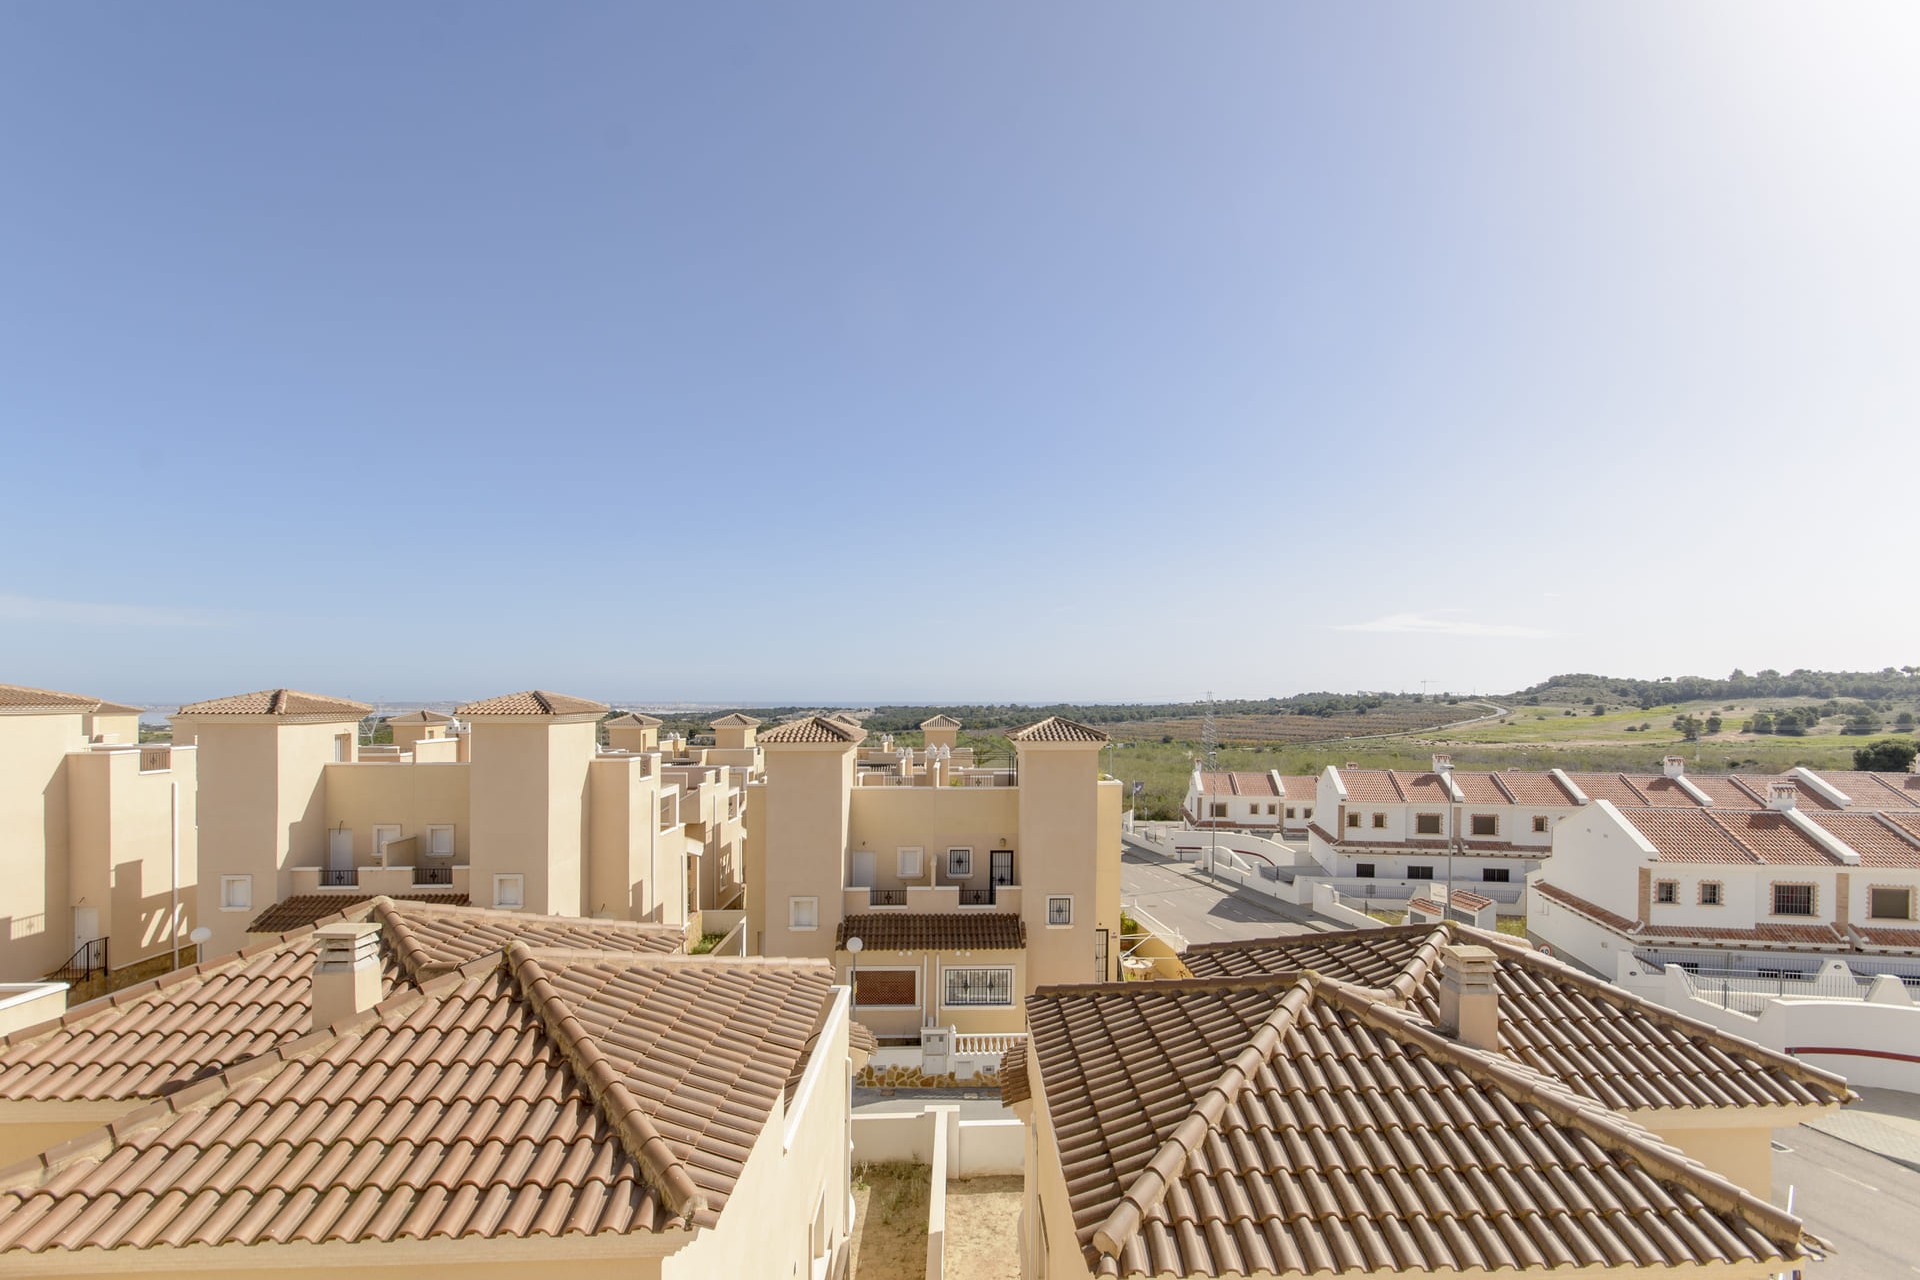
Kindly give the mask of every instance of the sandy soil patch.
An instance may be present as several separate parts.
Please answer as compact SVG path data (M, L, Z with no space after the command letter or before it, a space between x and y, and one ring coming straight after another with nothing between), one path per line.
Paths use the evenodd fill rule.
M851 1239L849 1280L922 1280L926 1272L927 1226L930 1197L930 1170L924 1165L891 1163L857 1166L854 1171L855 1228ZM952 1202L949 1184L949 1213Z
M1022 1177L998 1176L949 1181L946 1186L945 1274L970 1280L1019 1280L1018 1227L1022 1196Z

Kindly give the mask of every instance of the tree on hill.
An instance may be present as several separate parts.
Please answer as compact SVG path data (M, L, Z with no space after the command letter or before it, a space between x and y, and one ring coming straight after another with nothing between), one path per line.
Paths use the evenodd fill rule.
M1883 727L1884 722L1878 713L1870 709L1862 708L1849 716L1842 728L1842 734L1862 736L1880 731Z
M1674 729L1681 733L1685 741L1698 741L1701 736L1704 727L1703 723L1699 718L1689 714L1683 714L1674 718L1672 724Z
M1711 714L1705 720L1705 734L1710 735L1717 735L1722 731L1723 723L1722 717L1717 714Z
M1915 726L1915 717L1913 712L1903 711L1897 715L1895 722L1896 728L1902 731L1912 731Z
M1914 744L1893 739L1884 739L1855 750L1853 754L1855 768L1864 771L1903 773L1912 769L1916 757L1920 757L1920 748Z

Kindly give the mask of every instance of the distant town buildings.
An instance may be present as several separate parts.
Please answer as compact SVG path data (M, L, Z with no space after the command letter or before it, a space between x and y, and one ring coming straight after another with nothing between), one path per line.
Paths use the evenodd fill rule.
M1196 765L1183 804L1183 817L1192 827L1230 829L1290 837L1304 835L1313 821L1319 780L1312 776L1283 775L1276 771L1207 771Z

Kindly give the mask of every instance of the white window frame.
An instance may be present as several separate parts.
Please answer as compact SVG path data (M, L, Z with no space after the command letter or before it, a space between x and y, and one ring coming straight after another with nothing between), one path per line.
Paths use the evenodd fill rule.
M819 897L815 895L795 895L789 897L789 930L799 932L810 932L819 930ZM799 923L802 915L803 904L811 916L811 923Z
M1654 901L1656 905L1676 905L1680 902L1679 889L1679 881L1672 879L1663 879L1654 882Z
M1073 924L1074 901L1072 895L1048 895L1046 900L1047 918L1046 927L1050 929L1070 928ZM1066 905L1066 920L1057 922L1054 917L1054 905L1063 901Z
M493 906L497 909L524 909L526 903L525 884L525 875L520 873L502 873L493 876ZM513 890L513 900L509 901L503 890Z
M942 967L940 974L940 987L939 992L942 1008L974 1009L1012 1008L1017 1006L1013 967L992 965L955 965ZM995 972L1006 973L1008 998L1005 1002L986 1003L978 1002L952 1003L948 1002L950 975L959 972Z
M250 911L252 907L252 876L248 874L220 875L220 911Z
M857 968L860 974L888 972L906 972L914 975L915 1000L911 1004L899 1005L886 1005L866 1003L859 1001L856 982L851 979L849 985L856 987L850 996L850 1007L866 1010L886 1010L917 1009L921 1008L919 976L922 976L920 967L915 965L903 966L880 966L864 965Z
M373 864L380 867L387 867L386 846L402 838L402 825L395 823L375 823L371 829Z
M896 849L896 867L898 879L907 880L915 880L924 876L925 860L924 847L914 846L903 846Z
M455 833L455 824L429 824L426 829L426 855L432 857L454 857ZM445 833L446 845L444 852L435 847L435 837L441 833Z
M1697 904L1701 906L1716 907L1725 905L1725 895L1723 881L1703 881L1698 884Z
M971 879L973 872L973 848L954 846L947 849L947 877L951 880ZM961 859L957 859L955 855L962 855Z

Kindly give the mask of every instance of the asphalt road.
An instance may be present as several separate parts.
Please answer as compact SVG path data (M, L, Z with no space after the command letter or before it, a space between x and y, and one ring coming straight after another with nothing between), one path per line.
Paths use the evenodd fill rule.
M1879 1155L1802 1126L1776 1132L1775 1141L1790 1149L1773 1153L1774 1203L1786 1206L1789 1187L1794 1188L1793 1211L1806 1222L1808 1230L1832 1244L1828 1259L1803 1267L1804 1280L1920 1280L1920 1249L1916 1249L1913 1225L1920 1217L1920 1173Z
M1189 943L1210 942L1289 935L1325 930L1332 926L1313 922L1310 913L1283 903L1269 903L1229 891L1210 880L1196 864L1183 864L1129 847L1123 853L1121 873L1122 898L1127 903L1136 903L1143 911L1170 928L1180 931Z

